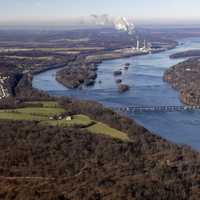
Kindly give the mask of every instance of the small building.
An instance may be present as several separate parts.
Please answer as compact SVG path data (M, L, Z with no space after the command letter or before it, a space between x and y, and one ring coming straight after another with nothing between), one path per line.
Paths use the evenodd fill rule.
M60 116L59 115L58 120L62 120L63 118L64 117Z
M72 117L71 116L67 116L66 119L66 121L72 121Z

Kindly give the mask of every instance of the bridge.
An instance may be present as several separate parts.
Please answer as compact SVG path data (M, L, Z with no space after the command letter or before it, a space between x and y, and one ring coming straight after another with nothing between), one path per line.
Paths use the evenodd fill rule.
M187 111L191 111L200 110L200 106L129 106L127 107L115 107L114 110L121 112L134 113L151 112L176 112Z

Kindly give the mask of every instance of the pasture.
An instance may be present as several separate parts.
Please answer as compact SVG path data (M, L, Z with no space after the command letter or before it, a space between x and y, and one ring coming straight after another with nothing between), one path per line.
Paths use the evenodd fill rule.
M27 102L25 107L21 108L13 109L0 109L0 120L9 120L17 121L15 120L24 121L38 121L40 125L58 126L62 127L77 126L90 132L91 133L96 134L100 134L108 136L116 139L125 140L129 140L127 134L113 128L104 123L99 122L91 119L88 116L80 114L71 116L70 115L70 119L67 119L69 116L65 115L66 110L58 105L58 103L53 101L48 101L50 102L45 101L39 102L40 101L37 101L33 102Z

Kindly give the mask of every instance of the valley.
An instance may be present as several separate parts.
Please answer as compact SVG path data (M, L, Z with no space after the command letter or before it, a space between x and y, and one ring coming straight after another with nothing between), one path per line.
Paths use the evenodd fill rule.
M168 130L173 137L182 132L176 131L173 126L179 123L174 123L170 126L161 120L168 116L167 120L173 120L178 113L160 113L138 114L126 116L113 110L118 106L125 106L135 104L166 104L170 102L179 103L177 92L162 81L163 72L178 61L169 59L169 55L183 48L175 40L163 38L154 33L149 35L149 41L169 43L171 50L152 54L147 54L125 58L120 56L120 59L87 61L86 57L108 53L135 45L131 43L130 37L123 33L109 30L100 32L86 31L82 32L73 31L73 39L70 32L67 40L62 38L68 33L47 34L38 36L30 42L30 33L24 35L21 41L9 40L0 42L6 50L0 52L2 62L0 66L3 76L10 77L4 83L9 92L9 97L0 100L0 147L1 151L0 166L0 196L4 199L29 199L33 198L42 200L51 199L59 200L78 199L113 199L120 200L125 198L134 199L159 199L162 195L162 199L199 199L199 173L200 160L197 146L188 139L188 134L176 140L169 138L163 130ZM119 93L118 88L120 84L129 88L125 92ZM189 45L193 46L196 42L192 40ZM89 32L91 38L84 39ZM115 71L120 71L119 75L115 76ZM94 81L92 85L88 84L91 79ZM187 140L187 142L181 141L181 138ZM192 115L187 112L189 119ZM153 124L149 117L157 124Z

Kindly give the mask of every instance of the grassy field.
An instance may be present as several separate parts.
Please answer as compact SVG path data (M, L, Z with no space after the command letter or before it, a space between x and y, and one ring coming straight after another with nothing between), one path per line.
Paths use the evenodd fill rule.
M42 123L55 126L57 125L60 126L72 126L77 125L88 126L94 122L88 117L84 115L74 115L71 121L67 121L66 119L58 120L49 120Z
M0 113L0 119L3 120L9 120L20 121L18 120L22 121L20 120L31 121L42 121L46 119L46 117L38 116L29 114L21 113L15 111L1 110Z
M14 110L12 111L24 114L28 114L38 116L44 116L48 117L56 115L60 115L64 113L65 111L65 109L61 108L49 108L43 107L45 108L41 107L42 108L38 107L30 107L26 108L22 108Z
M103 134L108 136L112 136L110 137L123 140L127 140L129 139L127 135L127 134L112 128L105 124L98 122L92 126L88 127L87 130L92 133L99 134Z
M26 102L26 104L35 105L40 104L43 106L41 107L50 108L60 107L57 102L53 101L33 101L29 102Z
M27 102L28 107L21 108L15 109L1 109L0 112L0 120L13 120L18 121L16 120L22 121L20 120L27 121L39 121L41 125L62 126L62 127L69 126L73 126L77 125L82 126L84 130L85 129L94 134L101 134L109 136L113 138L124 140L128 140L129 139L127 135L127 134L112 128L107 125L103 123L98 122L91 119L88 116L79 114L80 115L74 115L72 116L72 120L67 120L66 118L67 116L60 120L53 119L49 119L55 116L59 116L63 115L66 111L65 109L60 107L57 102L51 101L44 101L40 102L36 101L34 102Z
M38 121L42 121L49 120L49 118L50 116L59 115L63 114L65 111L66 110L60 107L59 107L57 103L52 101L48 101L50 102L30 102L26 103L29 105L30 103L30 107L27 107L15 109L1 109L0 112L0 119L9 120L25 120L34 121L32 120ZM42 106L36 106L37 104Z
M54 58L51 56L45 56L37 57L31 56L33 57L29 56L4 56L7 58L23 60L39 60L43 61L44 59L44 61L51 60Z

